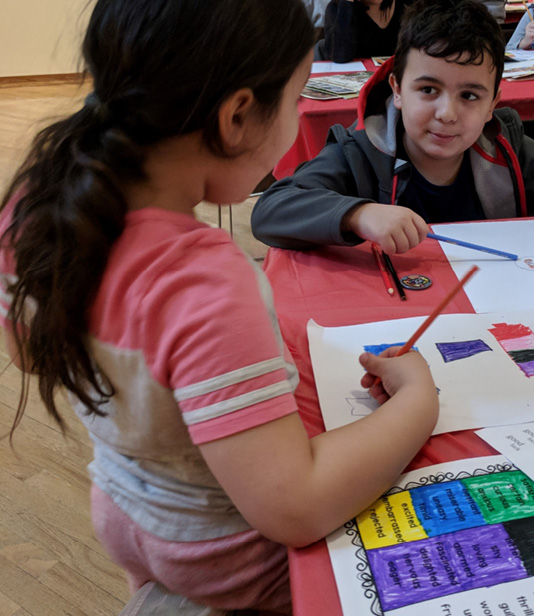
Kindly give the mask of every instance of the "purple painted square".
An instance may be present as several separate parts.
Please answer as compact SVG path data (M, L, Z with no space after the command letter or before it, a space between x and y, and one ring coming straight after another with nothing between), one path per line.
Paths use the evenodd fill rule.
M440 343L436 343L436 345L446 363L448 362L466 358L483 352L493 350L483 340L479 339L475 340Z
M495 585L529 577L516 546L501 524L495 524L455 532L422 540L371 550L367 554L378 592L382 609L386 611L475 588Z

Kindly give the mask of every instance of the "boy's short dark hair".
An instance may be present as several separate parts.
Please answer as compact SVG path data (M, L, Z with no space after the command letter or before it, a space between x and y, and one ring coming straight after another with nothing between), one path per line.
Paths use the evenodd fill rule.
M504 63L505 44L501 28L480 0L416 0L413 4L407 7L403 16L394 59L393 74L400 85L405 70L408 54L411 49L421 50L431 57L448 58L461 64L482 64L487 55L496 70L494 95L496 96L501 79Z

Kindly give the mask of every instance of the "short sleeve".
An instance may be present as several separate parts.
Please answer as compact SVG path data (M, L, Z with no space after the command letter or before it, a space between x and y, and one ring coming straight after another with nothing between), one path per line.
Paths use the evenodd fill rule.
M105 374L109 371L117 378L118 390L114 398L114 408L135 407L120 415L116 422L138 421L139 425L156 431L179 412L194 444L218 439L274 420L297 410L293 394L298 376L282 342L266 277L245 256L225 232L211 228L183 214L148 209L128 214L125 230L112 249L99 291L90 311L89 327L95 361ZM14 281L14 264L9 248L4 246L0 253L0 323L5 324L11 300L7 287ZM8 226L11 214L7 207L0 214L0 233ZM30 320L35 307L29 297L24 318ZM130 426L120 425L120 431L127 433Z
M270 289L262 272L256 270L236 246L226 237L215 242L201 232L189 251L185 250L171 263L167 262L154 277L143 285L145 290L139 305L138 325L147 364L157 382L172 390L192 439L197 444L221 438L259 425L297 411L293 393L297 379L296 370L282 342L277 323L269 306Z

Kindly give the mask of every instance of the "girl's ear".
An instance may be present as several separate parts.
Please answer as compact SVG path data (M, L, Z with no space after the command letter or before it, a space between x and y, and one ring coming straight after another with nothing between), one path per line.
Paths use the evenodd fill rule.
M230 152L239 152L247 148L247 134L250 122L253 116L252 111L255 101L254 94L250 88L243 88L231 94L221 105L218 113L220 137L223 144Z
M391 87L393 92L394 98L393 102L395 107L400 110L402 106L401 96L401 92L400 87L397 81L395 76L390 72L389 79L389 83Z

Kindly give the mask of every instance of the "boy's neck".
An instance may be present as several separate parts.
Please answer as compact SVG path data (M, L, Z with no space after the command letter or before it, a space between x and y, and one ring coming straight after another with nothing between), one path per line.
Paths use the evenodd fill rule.
M452 184L458 176L465 153L460 153L457 158L446 160L432 159L424 155L415 147L410 142L404 133L403 142L405 151L411 162L420 174L430 183L439 186L443 186Z

